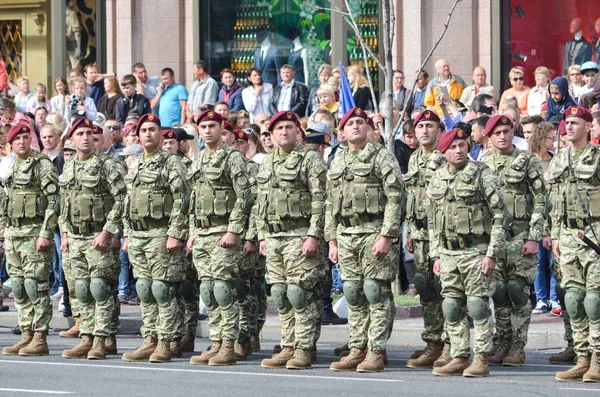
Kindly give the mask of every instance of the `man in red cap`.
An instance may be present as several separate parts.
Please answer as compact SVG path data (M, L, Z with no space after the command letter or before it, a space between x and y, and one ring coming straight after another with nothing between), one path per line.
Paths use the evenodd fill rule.
M185 175L185 167L179 158L173 153L162 151L161 119L151 114L145 114L140 118L136 128L144 152L132 161L126 178L127 188L126 205L123 218L124 234L123 251L128 252L134 275L137 279L136 287L141 303L143 322L141 332L144 337L144 344L135 351L123 354L123 360L136 362L145 361L160 363L168 362L171 358L170 343L173 337L178 309L175 288L183 279L183 263L184 245L188 235L187 214L190 190Z
M36 356L49 355L46 339L52 317L52 306L49 294L48 274L52 261L52 243L59 213L59 201L58 174L53 164L47 156L32 149L32 139L33 127L28 123L19 123L13 125L8 132L7 139L16 158L4 183L8 191L8 198L6 208L7 226L5 232L7 270L11 278L22 338L18 343L3 349L3 354L8 355Z
M469 148L468 136L462 130L454 129L441 136L438 150L445 155L447 163L438 169L431 179L427 191L430 203L428 222L430 253L434 273L440 277L443 300L442 307L451 344L451 360L443 367L434 367L433 374L439 376L451 376L480 377L489 375L486 354L491 352L493 327L489 304L495 285L493 274L497 260L503 257L505 233L503 226L505 210L499 178L483 163L470 161L468 156ZM470 332L466 315L467 310L474 319L474 362L469 366L470 346Z
M194 263L201 281L200 294L208 310L209 322L209 337L212 343L211 347L200 355L191 357L190 363L197 365L212 365L216 366L236 364L235 344L239 336L239 307L238 300L244 300L246 289L235 290L239 278L242 247L241 242L245 231L252 202L250 191L251 185L243 155L236 149L224 144L222 135L224 119L221 114L208 109L199 115L198 122L200 133L207 148L193 160L189 173L192 195L189 212L190 216L190 231L187 246L193 253ZM249 346L249 335L240 344Z
M266 256L267 282L272 285L271 293L277 306L282 326L281 352L261 361L261 366L267 368L311 369L311 358L317 359L313 333L317 326L319 314L318 289L325 270L322 255L321 241L323 233L325 198L326 168L323 159L314 151L296 142L301 131L297 115L290 111L281 111L272 117L268 127L277 146L263 161L256 178L258 186L256 224L261 255Z
M407 222L408 232L406 244L406 249L414 255L415 265L414 284L419 294L424 311L424 331L421 338L427 344L425 349L416 351L407 362L407 368L431 368L435 365L442 366L451 360L450 351L450 343L444 332L444 322L442 310L442 298L435 286L438 281L432 270L432 264L429 260L429 252L426 191L430 180L437 169L445 163L445 158L437 149L440 136L443 132L439 117L435 111L425 110L417 115L414 121L416 138L419 142L419 147L410 157L408 165L408 172L404 176L407 193ZM442 348L444 354L442 358Z
M117 354L117 350L114 325L116 307L114 297L115 285L120 267L112 254L113 247L120 247L120 242L118 238L126 190L123 167L115 160L96 150L94 143L94 127L88 119L81 118L73 123L68 134L76 149L76 154L72 160L67 163L60 178L64 206L59 219L62 233L61 248L68 256L69 270L73 274L74 284L71 288L76 294L81 321L80 326L81 343L77 346L63 351L62 356L68 358L104 359L107 353ZM89 203L97 203L92 207Z
M546 202L545 184L541 164L533 153L519 149L513 144L514 130L513 122L509 116L501 114L491 117L486 124L484 133L492 144L492 149L483 162L500 178L506 206L511 222L508 226L506 242L506 255L498 261L494 276L496 280L496 291L493 297L496 322L496 332L494 338L494 354L488 358L489 365L521 366L525 361L524 348L527 342L528 330L532 312L530 290L537 273L537 256L541 240L547 249L551 249L551 241L545 232L544 221Z
M340 266L344 283L343 289L348 305L349 337L349 355L331 364L330 369L336 371L378 372L384 369L385 351L393 321L390 316L392 306L391 282L395 279L398 268L398 240L402 234L405 192L400 169L393 155L383 146L369 141L369 117L361 108L353 108L344 115L339 124L348 141L348 148L343 150L333 161L328 174L327 197L325 216L325 239L329 245L329 259Z
M600 382L600 271L598 267L598 253L580 237L597 244L600 230L600 178L599 174L600 148L588 142L588 133L592 127L592 116L586 108L573 106L566 109L563 114L566 128L566 139L569 143L569 147L562 150L552 158L549 170L549 185L550 195L554 209L551 213L552 227L551 233L554 255L560 259L560 268L562 275L561 286L566 290L565 297L566 308L570 316L577 362L571 369L556 373L556 379L560 381L569 381Z

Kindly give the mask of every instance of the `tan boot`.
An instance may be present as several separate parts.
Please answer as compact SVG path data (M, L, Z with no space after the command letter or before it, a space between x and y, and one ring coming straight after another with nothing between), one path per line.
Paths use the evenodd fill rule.
M464 371L469 365L468 359L465 357L455 357L447 364L442 367L434 368L432 374L438 376L462 376Z
M311 363L316 363L317 361L317 355L318 351L317 350L317 346L315 345L310 349Z
M236 357L234 347L234 341L228 339L224 339L220 350L216 355L209 359L208 366L219 366L236 365Z
M294 352L293 358L287 361L286 366L287 369L311 369L311 349L295 349Z
M181 340L181 348L182 352L193 352L195 348L195 335L184 335L182 339Z
M107 338L103 336L95 336L94 339L92 349L87 353L87 358L91 360L98 360L105 359L106 355L105 343Z
M384 353L383 351L377 351L377 352L369 350L367 353L366 358L357 366L356 371L362 373L371 373L380 372L384 370L384 363L383 359Z
M21 338L19 342L12 346L8 346L2 349L2 355L18 355L20 350L28 345L32 341L33 337L33 332L29 331L22 331Z
M596 383L600 383L600 355L598 352L594 352L592 355L590 366L589 370L583 375L583 382Z
M148 361L152 363L166 363L171 361L170 340L165 338L159 340L156 348L149 358Z
M79 316L74 316L75 324L68 330L63 331L59 332L59 336L65 338L78 338L79 336L80 331L81 317Z
M502 365L504 359L508 354L512 345L511 341L503 339L499 341L493 354L488 356L488 362L490 366L498 365Z
M516 342L511 345L510 350L502 362L502 366L521 366L525 363L525 359L524 344L521 342Z
M234 343L234 348L236 359L241 360L245 359L248 354L248 351L246 345L247 345L246 340L239 340L239 339Z
M574 351L572 345L568 345L563 351L549 357L549 362L552 364L572 364L576 362L577 356Z
M26 346L20 349L18 353L21 356L45 356L49 355L49 351L46 338L46 334L42 332L35 332L32 341Z
M425 351L425 349L419 349L421 350L416 350L410 357L410 359L416 359L420 357Z
M283 350L281 345L277 344L276 346L275 344L272 350L272 355L275 355L279 353Z
M419 369L426 369L433 368L433 365L436 361L442 354L443 348L443 344L438 344L428 343L423 353L419 358L413 359L409 359L406 365L408 368Z
M221 341L213 341L211 346L200 355L192 356L189 362L194 365L208 365L209 360L216 355L219 351L221 347L222 343Z
M129 362L144 362L148 361L150 357L157 347L157 338L149 335L144 338L144 342L139 348L132 352L127 352L122 355L122 359Z
M439 368L444 366L449 363L452 359L451 352L451 344L449 343L445 343L444 346L441 356L434 362L433 367L434 368Z
M349 349L347 342L346 344L333 350L333 354L336 356L341 357L342 352L347 352L346 356L349 354L350 348Z
M251 347L251 351L254 352L260 351L261 347L260 346L260 339L258 335L252 335L250 339Z
M182 344L181 340L175 340L170 342L170 351L171 357L175 357L178 358L182 357Z
M345 371L355 371L358 365L366 358L367 354L366 349L352 348L347 356L342 358L339 362L335 362L330 365L330 369L334 371L340 372Z
M261 367L274 369L281 368L285 368L288 361L292 359L294 355L294 351L293 347L285 346L282 351L276 354L271 358L263 359L261 363Z
M579 356L576 365L570 369L566 371L562 371L557 373L555 377L556 380L564 382L568 382L579 381L583 380L583 376L587 373L590 368L591 362L590 357L586 356Z
M482 377L489 376L489 369L487 356L483 353L478 353L474 355L472 364L462 372L464 377Z
M62 352L62 357L69 359L86 358L93 345L93 339L91 335L85 334L81 336L81 341L78 345L71 349L67 349Z
M117 345L116 335L112 335L105 338L105 351L106 355L114 355L118 354Z

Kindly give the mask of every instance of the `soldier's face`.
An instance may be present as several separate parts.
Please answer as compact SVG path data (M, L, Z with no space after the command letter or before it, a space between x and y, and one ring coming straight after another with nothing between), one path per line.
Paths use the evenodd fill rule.
M162 149L169 152L176 153L178 149L178 144L176 139L163 139L163 142Z
M216 121L212 120L202 121L199 126L200 133L206 145L210 147L213 146L219 146L222 141L222 128L220 123Z
M234 134L228 130L224 129L223 129L221 133L221 137L223 141L224 142L228 145L231 146L236 147L236 142Z
M31 151L31 134L28 132L24 133L19 133L13 140L11 144L12 150L18 158L24 158L28 156Z
M295 123L292 121L284 120L286 121L279 121L274 127L272 134L272 136L277 146L281 149L285 151L292 148L296 145L297 141L298 130Z
M566 132L566 141L576 144L584 140L587 140L587 133L592 129L592 123L589 123L582 119L578 117L570 117L565 120L567 134Z
M93 135L93 144L96 152L99 153L104 153L104 138L103 134L99 134L97 133Z
M160 128L158 125L152 122L144 122L141 126L139 130L139 137L140 143L143 147L146 153L152 153L157 150L162 146L162 136Z
M463 166L468 160L468 153L469 149L468 145L466 141L457 139L452 142L449 147L444 154L448 162L451 166L459 168Z
M353 144L360 146L361 143L367 141L370 127L364 119L360 117L351 117L346 123L343 128L345 137L347 141Z
M420 144L426 147L433 145L437 142L441 133L440 127L438 122L433 121L420 121L415 128L415 135Z
M489 138L494 148L495 149L501 152L507 152L511 151L513 147L512 140L514 136L513 127L505 125L494 128L492 132L489 134Z
M82 127L74 131L71 137L71 141L76 148L78 153L82 153L84 156L89 154L95 150L94 143L94 139L93 130L88 127Z

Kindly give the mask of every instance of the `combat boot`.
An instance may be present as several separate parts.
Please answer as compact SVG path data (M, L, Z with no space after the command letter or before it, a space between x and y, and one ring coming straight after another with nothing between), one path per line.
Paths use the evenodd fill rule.
M209 359L217 355L221 347L222 343L221 341L213 341L211 346L200 355L192 356L189 362L194 365L208 365Z
M568 345L563 351L549 357L549 362L552 364L572 364L576 362L577 356L574 351L572 345Z
M208 366L219 366L236 365L236 357L234 347L234 341L228 339L224 339L220 350L216 355L209 359Z
M248 356L249 354L247 346L247 340L243 340L237 339L234 345L234 348L236 359L242 360L246 358L247 354Z
M317 361L317 346L315 345L310 349L311 363L316 363Z
M108 355L114 355L118 354L117 348L117 344L116 335L111 335L105 338L105 353Z
M562 371L557 373L555 377L556 380L564 382L568 382L579 381L583 380L583 376L587 373L590 368L591 361L589 356L579 356L576 365L570 369L566 371Z
M182 357L182 344L181 340L175 340L170 342L170 348L169 346L171 357L175 357L178 358Z
M159 340L156 348L149 358L148 361L152 363L166 363L171 361L170 342L168 338L164 338Z
M411 355L409 359L416 359L420 357L425 351L425 349L421 349L417 350Z
M276 346L275 344L272 350L272 354L273 356L281 352L282 350L282 346L278 344Z
M74 316L75 324L68 330L63 331L59 332L59 336L65 338L78 338L79 336L80 331L81 317L79 316Z
M462 372L464 377L484 377L489 375L488 357L484 353L475 353L472 364Z
M504 340L500 340L496 347L495 353L488 356L488 362L490 366L498 365L502 365L504 359L508 354L510 350L512 344L510 340L506 340L502 339Z
M516 342L511 345L510 350L502 362L502 366L519 366L524 365L525 361L524 342Z
M33 332L29 331L22 331L21 338L19 342L12 346L8 346L2 349L2 355L18 355L20 350L30 344L33 338Z
M330 365L330 369L334 371L340 372L345 371L355 371L360 363L366 358L367 354L366 349L352 348L347 356L342 358L339 362L335 362Z
M449 343L445 343L444 346L441 356L434 362L433 367L434 368L439 368L444 366L449 363L452 359L451 350L451 344Z
M343 352L347 352L346 356L349 354L350 348L349 349L347 342L346 344L340 347L334 349L333 352L334 355L340 357Z
M195 348L195 335L184 335L182 339L181 340L181 348L182 352L193 352Z
M428 343L423 353L420 357L416 359L409 359L406 365L408 368L419 369L424 369L433 368L434 363L439 359L442 354L443 349L443 345L441 344Z
M129 362L144 362L148 361L150 357L157 347L157 338L153 336L149 335L144 338L144 342L139 348L132 352L127 352L123 354L122 359Z
M87 358L91 360L96 360L105 359L106 355L106 351L105 344L107 338L103 336L95 336L94 339L92 349L87 353Z
M78 345L71 349L63 350L62 357L69 359L86 358L93 345L93 340L92 336L88 334L84 334L81 338L81 342Z
M271 358L267 358L263 359L261 363L261 367L266 368L276 369L281 368L285 368L288 361L292 359L294 355L294 351L293 347L289 346L285 346L281 352L277 353Z
M596 383L600 383L600 354L597 352L593 352L592 356L589 370L583 375L583 382Z
M43 332L35 332L33 338L29 344L25 347L21 348L18 353L21 356L45 356L49 355L49 351L46 338L46 334Z
M294 352L293 358L287 361L286 366L287 369L311 369L311 349L303 350L305 349L295 349Z
M251 348L251 352L255 352L260 351L261 347L260 346L260 339L258 335L252 335L250 339Z
M465 369L467 369L470 365L466 357L454 357L450 362L442 367L438 367L433 369L432 374L438 376L462 376Z
M367 353L366 358L357 366L356 371L362 373L371 373L380 372L384 370L384 351L373 351L369 350Z

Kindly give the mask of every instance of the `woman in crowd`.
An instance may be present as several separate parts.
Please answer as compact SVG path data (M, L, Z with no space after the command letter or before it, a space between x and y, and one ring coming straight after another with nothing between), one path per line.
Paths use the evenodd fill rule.
M567 74L569 81L569 94L574 98L579 98L581 89L583 85L583 78L581 73L581 69L580 65L571 65L568 69Z
M99 99L97 107L97 111L105 115L106 120L112 120L116 119L116 104L119 99L123 97L118 78L112 75L104 78L104 83L105 94Z
M547 100L549 95L548 86L551 80L550 70L544 66L539 66L534 73L536 86L532 88L528 96L527 109L528 116L532 116L541 114L542 106Z
M248 136L248 149L245 154L247 158L253 160L256 164L261 164L266 157L267 153L260 138L260 133L261 131L259 126L255 124L249 124L248 127L243 130Z
M0 125L13 125L17 123L27 123L33 126L34 122L28 117L22 113L17 111L16 106L14 102L7 98L0 98ZM39 151L40 150L40 146L38 137L33 128L31 134L32 142L32 148Z
M57 112L63 115L65 110L65 97L69 95L67 81L62 77L57 77L54 83L55 94L56 95L52 97L50 101L54 112Z
M530 91L530 88L524 85L524 78L523 69L519 67L513 67L509 72L509 80L512 87L504 91L501 98L500 103L504 102L506 99L515 98L517 102L522 116L527 115L528 96Z
M373 109L371 93L367 79L363 76L363 68L358 65L353 65L348 68L347 73L348 81L351 87L356 107L366 110Z
M332 77L332 73L333 69L331 65L327 64L322 64L318 70L318 76L319 84L312 87L309 94L309 98L307 107L306 114L310 115L317 109L319 104L319 100L317 96L317 90L323 85L327 84L330 77Z
M228 103L230 111L238 111L244 109L244 104L242 98L242 85L236 80L232 70L227 67L220 72L222 85L218 95L218 101Z
M249 86L242 90L242 97L244 108L250 113L250 122L254 122L254 116L261 113L264 113L271 117L272 115L269 110L269 106L273 93L273 87L270 83L262 81L262 71L257 68L251 68L247 75L248 85Z
M186 157L192 160L198 155L200 149L204 147L204 143L199 136L198 129L197 125L192 123L186 123L181 126L188 134L194 136L193 140L188 141L188 149L185 153Z
M18 112L23 113L27 112L26 107L29 100L34 97L34 93L30 89L30 83L28 77L22 76L17 79L17 85L19 92L15 95L14 100L15 105Z

